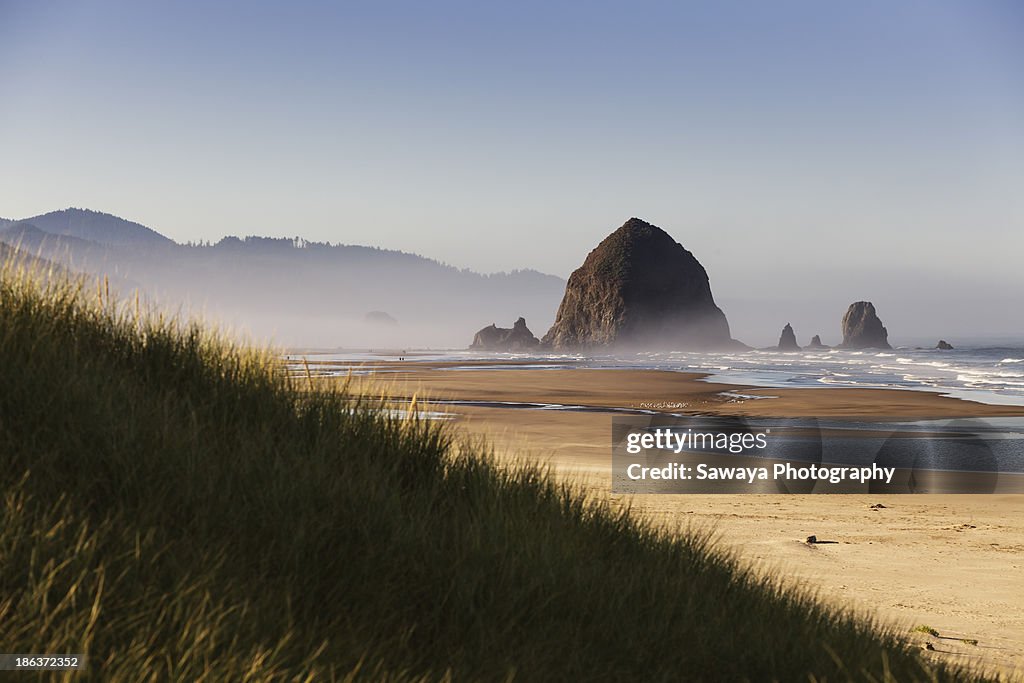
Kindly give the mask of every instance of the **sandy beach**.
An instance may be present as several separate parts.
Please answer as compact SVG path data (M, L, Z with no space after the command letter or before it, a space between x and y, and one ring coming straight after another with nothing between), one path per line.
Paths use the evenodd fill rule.
M713 532L720 548L737 554L742 561L816 593L821 599L841 604L898 626L913 641L934 648L935 656L960 658L1012 677L1024 671L1024 495L651 495L615 496L610 493L610 410L617 408L665 410L669 412L787 417L988 417L1024 415L1023 407L983 405L924 392L877 389L762 389L704 382L699 375L663 371L494 369L486 362L454 369L434 363L382 364L384 372L355 380L384 388L399 401L430 398L460 403L440 403L433 409L450 414L458 433L489 439L499 460L525 459L550 465L558 475L581 483L591 495L607 497L671 528L690 527ZM537 410L521 404L579 406L579 410ZM940 633L938 638L911 630L924 625ZM811 534L823 541L811 546L803 541Z

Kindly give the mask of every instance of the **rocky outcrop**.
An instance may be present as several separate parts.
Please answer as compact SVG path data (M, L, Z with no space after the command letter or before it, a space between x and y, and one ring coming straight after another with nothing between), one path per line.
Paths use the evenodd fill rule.
M706 271L693 255L663 230L637 218L632 218L602 241L570 277L553 326L544 337L544 343L556 349L581 349L612 346L621 349L698 349L733 348L742 344L731 339L726 317L714 302Z
M842 323L843 341L841 347L855 349L872 348L891 349L887 339L887 331L876 313L875 306L870 302L860 301L851 304L843 318Z
M830 347L822 343L819 335L814 335L811 340L809 344L806 348L809 349L829 349Z
M513 328L499 328L493 324L478 331L474 337L470 350L503 351L521 351L533 349L539 346L540 342L527 327L525 319L521 316L514 324Z
M953 346L944 340L939 340L935 348L937 350L954 350Z
M797 343L795 333L789 322L783 328L777 348L781 351L799 351L801 347Z

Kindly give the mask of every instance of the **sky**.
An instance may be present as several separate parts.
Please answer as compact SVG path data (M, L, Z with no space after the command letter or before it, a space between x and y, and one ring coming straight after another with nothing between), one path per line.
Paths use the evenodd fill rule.
M601 238L633 215L664 227L706 265L716 293L732 301L822 293L846 296L840 282L871 283L880 296L891 286L943 286L967 297L1024 290L1024 5L1014 1L686 2L298 2L280 3L0 2L0 216L19 218L70 206L88 207L142 222L179 241L217 239L226 234L262 234L401 249L483 272L529 267L566 277Z

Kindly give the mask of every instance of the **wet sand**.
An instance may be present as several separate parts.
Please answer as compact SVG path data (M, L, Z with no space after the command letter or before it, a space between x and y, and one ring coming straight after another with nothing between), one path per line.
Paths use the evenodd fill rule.
M523 409L497 406L496 402L555 404L600 409L653 409L665 412L790 417L804 416L863 417L970 417L1024 415L1023 407L982 405L922 392L873 389L757 389L699 381L701 376L663 371L488 369L485 363L466 370L406 364L376 378L395 396L476 402L481 405L439 405L435 409L453 414L452 424L462 433L487 438L502 461L522 459L549 464L558 475L581 483L591 495L605 497L673 528L690 526L715 532L719 547L737 554L745 563L816 592L820 597L894 623L914 642L931 643L937 657L956 657L1010 674L1024 672L1024 495L638 495L627 497L610 494L610 412ZM938 638L910 632L923 624L940 632ZM811 534L826 542L808 546L803 540Z
M539 370L535 369L496 370L483 363L468 365L460 363L447 368L432 364L405 363L377 366L388 372L374 379L397 397L422 396L446 400L536 403L614 408L651 409L666 412L786 417L806 416L827 417L888 417L916 418L1024 416L1023 406L987 405L920 391L864 388L838 388L761 389L703 381L706 375L653 370L562 369Z

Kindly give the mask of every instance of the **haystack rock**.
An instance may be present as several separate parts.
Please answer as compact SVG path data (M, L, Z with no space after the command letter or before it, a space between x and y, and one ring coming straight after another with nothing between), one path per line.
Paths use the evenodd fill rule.
M778 350L783 351L799 351L801 347L797 343L795 333L789 322L787 323L782 331L778 345Z
M602 241L570 277L553 326L544 337L543 343L557 349L580 349L600 347L616 347L622 349L697 349L734 348L742 345L731 338L727 318L714 302L706 271L693 255L663 230L637 218L632 218Z
M814 335L811 340L807 348L810 349L829 349L830 347L822 343L819 335Z
M887 331L876 313L875 308L871 302L860 301L851 304L843 318L842 323L843 342L841 346L845 348L861 349L867 348L891 349L887 339Z
M935 348L937 350L954 350L953 346L944 340L939 340Z
M519 351L532 349L538 347L540 342L527 327L525 319L521 316L514 324L513 328L499 328L493 324L478 331L475 336L470 349L475 350L500 351Z

